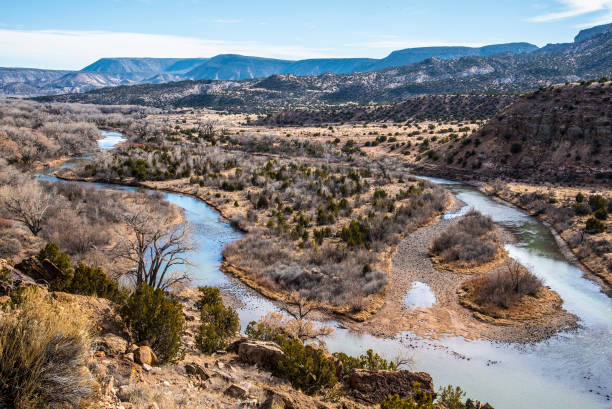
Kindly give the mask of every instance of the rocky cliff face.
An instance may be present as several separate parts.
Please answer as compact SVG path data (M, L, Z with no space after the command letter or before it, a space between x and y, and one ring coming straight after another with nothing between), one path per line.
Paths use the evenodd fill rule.
M435 166L491 175L504 175L519 179L546 177L548 181L564 181L568 182L591 179L603 182L612 177L612 81L551 86L522 96L513 104L499 112L485 125L468 139L441 147L441 159L437 161L430 160L430 164L445 161Z

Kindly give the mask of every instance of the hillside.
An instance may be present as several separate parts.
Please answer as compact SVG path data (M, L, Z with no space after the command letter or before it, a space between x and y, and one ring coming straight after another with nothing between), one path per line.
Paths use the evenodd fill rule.
M490 177L509 177L513 179L526 179L569 182L595 182L604 183L612 177L612 81L551 86L522 96L514 103L501 111L470 137L459 143L449 143L438 147L439 160L426 159L427 166L432 166L450 174L458 172L481 174Z
M474 48L468 47L433 47L411 48L392 52L389 56L381 59L357 58L324 58L293 61L229 54L224 54L209 58L102 58L78 71L39 70L26 68L0 68L0 95L41 95L82 92L98 88L139 83L161 83L188 80L239 80L265 77L276 74L307 76L328 73L343 74L357 72L367 72L414 63L429 58L451 59L463 56L483 56L501 53L522 53L537 50L536 46L526 43L507 43ZM65 75L74 82L74 86L66 85Z
M388 105L347 105L317 109L287 110L269 114L253 123L257 125L277 126L316 125L339 123L376 122L403 122L411 120L423 121L428 120L481 120L490 118L500 110L513 102L517 97L513 95L427 95Z

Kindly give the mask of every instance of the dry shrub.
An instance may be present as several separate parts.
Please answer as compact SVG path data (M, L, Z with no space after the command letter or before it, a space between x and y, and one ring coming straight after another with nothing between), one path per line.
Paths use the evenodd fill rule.
M159 390L158 386L139 383L140 384L129 385L125 388L121 388L117 396L123 401L131 402L134 406L134 409L148 409L152 407L152 403L155 403L159 408L168 409L175 409L179 407L173 397L168 393Z
M451 226L432 241L431 248L432 253L439 256L442 262L450 262L457 261L472 264L482 264L491 261L495 258L499 245L499 241L494 231L494 222L488 217L483 215L477 211L471 210L459 220L456 224Z
M86 317L74 307L55 301L44 289L26 288L19 294L17 301L0 314L0 407L8 407L20 409L33 408L77 408L92 394L95 384L86 364L90 355L90 325Z
M525 295L535 296L539 292L543 285L540 279L516 262L511 262L502 270L477 279L478 283L475 287L475 302L480 305L508 308L521 299Z

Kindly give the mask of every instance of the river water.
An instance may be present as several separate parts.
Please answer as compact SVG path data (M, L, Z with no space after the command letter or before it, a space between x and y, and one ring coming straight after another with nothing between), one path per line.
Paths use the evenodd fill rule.
M488 401L497 409L559 409L612 408L612 402L605 397L612 393L612 301L601 293L598 285L582 277L582 271L564 260L552 236L546 227L520 210L494 201L469 185L435 178L425 178L447 188L467 205L459 211L447 214L446 218L457 217L472 207L515 233L519 242L505 246L511 256L527 267L562 297L566 309L579 317L582 328L576 331L559 334L546 341L531 345L519 345L478 341L467 341L459 337L450 337L434 341L420 338L407 332L392 339L384 339L365 334L357 334L332 321L326 323L335 327L335 332L326 340L328 349L357 355L371 348L390 359L410 356L414 362L410 369L429 372L438 386L449 384L460 385L468 394L482 401ZM239 239L241 235L220 219L217 212L200 200L185 195L164 193L166 200L184 209L186 220L193 224L199 249L189 256L194 265L188 268L196 285L206 284L220 287L238 297L244 303L238 310L243 328L251 321L270 311L279 311L274 304L233 278L225 275L218 268L221 261L221 251L227 243ZM420 284L414 284L415 294L407 294L406 302L426 303L435 301ZM122 140L120 134L103 132L105 138L99 142L101 149L110 149ZM99 188L137 190L131 187L88 183ZM53 176L39 175L42 180L57 181ZM64 167L74 166L68 162Z

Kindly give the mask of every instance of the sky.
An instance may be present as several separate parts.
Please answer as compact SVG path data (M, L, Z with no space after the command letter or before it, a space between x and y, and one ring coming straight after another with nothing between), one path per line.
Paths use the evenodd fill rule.
M529 42L542 46L548 43L571 42L579 29L612 22L612 0L368 0L244 1L172 0L0 0L0 66L57 69L80 69L102 57L210 57L218 54L229 53L288 59L327 57L361 57L382 58L394 50L412 47L439 45L467 45L472 46L508 42Z

